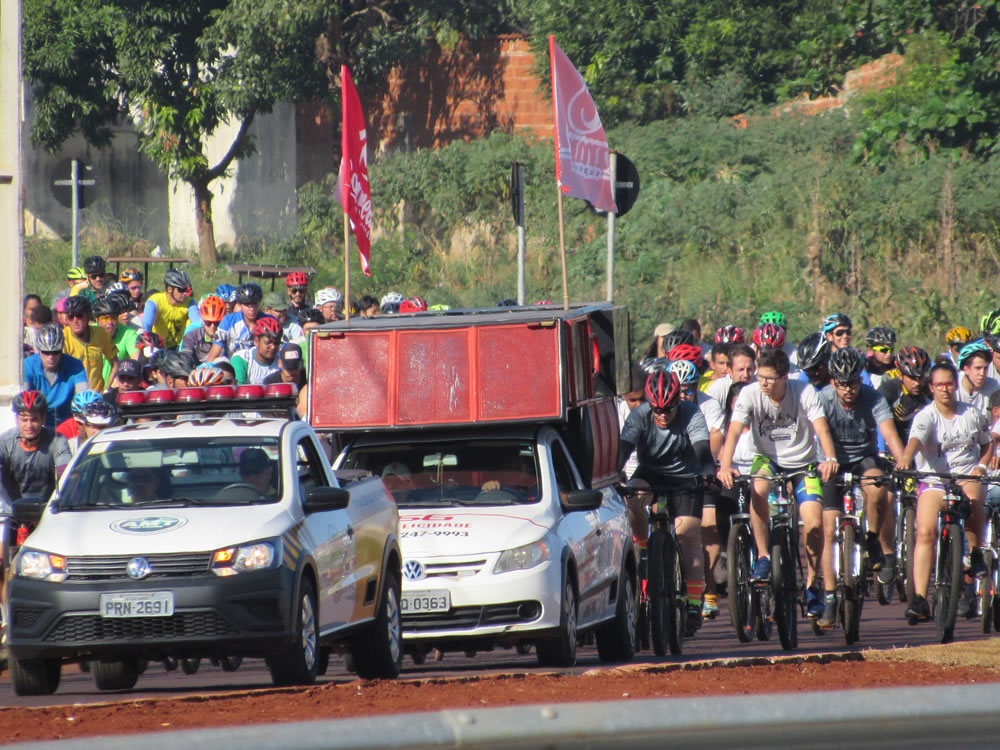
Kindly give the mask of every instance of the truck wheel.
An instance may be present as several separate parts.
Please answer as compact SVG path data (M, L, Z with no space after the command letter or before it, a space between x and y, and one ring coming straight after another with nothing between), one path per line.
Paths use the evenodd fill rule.
M400 584L397 575L392 572L386 572L381 601L375 620L371 627L355 639L352 650L353 662L359 676L366 679L383 678L395 678L400 672L402 663L403 649L400 601Z
M10 656L9 664L14 691L17 696L49 695L54 693L58 687L61 675L61 662L57 659L32 661L23 661Z
M200 669L201 657L196 657L194 658L184 658L180 659L180 666L185 675L193 675Z
M313 585L309 579L303 578L300 584L299 601L296 620L296 640L289 649L283 653L267 657L266 662L271 674L273 683L277 686L304 685L315 683L319 661L319 650L316 596Z
M636 599L633 581L628 572L624 571L616 612L614 620L598 630L596 634L598 653L600 660L606 662L627 662L633 659L637 650Z
M538 640L536 644L538 663L543 666L570 667L576 663L577 651L577 599L572 580L567 574L563 592L560 631L556 637Z
M234 672L238 670L242 663L244 657L238 656L225 656L219 658L219 665L224 672Z
M91 662L91 671L97 688L102 691L123 690L129 690L136 685L139 675L139 667L137 658L111 661L100 661L96 660Z

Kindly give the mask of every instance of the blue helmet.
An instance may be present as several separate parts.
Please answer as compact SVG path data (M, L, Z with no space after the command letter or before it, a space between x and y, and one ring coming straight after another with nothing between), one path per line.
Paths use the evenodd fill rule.
M237 290L235 286L231 284L225 283L219 285L216 289L215 294L221 298L224 302L235 302Z
M963 346L959 353L958 360L958 365L961 369L969 358L977 354L984 354L988 363L992 358L992 348L982 339L978 339Z
M75 414L82 414L87 406L92 403L103 400L102 394L92 390L85 390L74 395L71 404L71 411Z
M696 385L699 381L700 377L696 367L693 363L687 360L678 359L671 362L669 366L669 371L677 375L679 381L682 387L687 386Z

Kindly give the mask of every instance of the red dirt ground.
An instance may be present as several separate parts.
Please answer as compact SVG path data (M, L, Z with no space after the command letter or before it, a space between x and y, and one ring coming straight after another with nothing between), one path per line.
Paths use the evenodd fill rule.
M490 676L466 679L332 683L305 689L259 690L239 695L227 694L129 701L103 705L0 709L0 743L141 732L321 719L352 718L368 715L555 702L583 702L643 698L745 694L988 682L1000 681L1000 671L985 666L961 667L917 662L851 661L827 663L788 663L746 667L719 667L667 671L599 670L577 676L543 675Z

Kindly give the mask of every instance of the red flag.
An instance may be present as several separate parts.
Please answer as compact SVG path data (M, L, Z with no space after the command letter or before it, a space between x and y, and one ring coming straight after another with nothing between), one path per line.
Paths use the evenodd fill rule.
M606 136L597 111L583 78L554 40L551 34L549 40L552 81L557 180L566 195L587 200L596 208L607 211L617 211L610 183L610 156Z
M370 188L367 167L366 129L360 99L347 66L342 64L342 158L335 197L343 206L350 220L359 251L362 270L366 276L370 276L369 262L372 221Z

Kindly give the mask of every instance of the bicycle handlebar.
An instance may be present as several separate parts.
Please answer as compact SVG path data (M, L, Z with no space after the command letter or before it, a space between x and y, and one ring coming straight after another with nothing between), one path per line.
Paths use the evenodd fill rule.
M912 470L906 470L896 469L892 474L902 477L909 477L920 479L929 477L934 478L943 479L953 482L972 480L984 483L1000 484L1000 478L991 478L985 475L982 476L970 474L960 474L941 472L935 472Z

